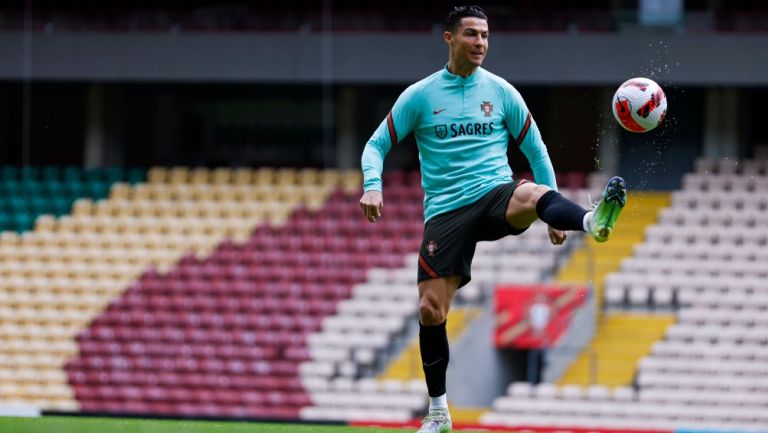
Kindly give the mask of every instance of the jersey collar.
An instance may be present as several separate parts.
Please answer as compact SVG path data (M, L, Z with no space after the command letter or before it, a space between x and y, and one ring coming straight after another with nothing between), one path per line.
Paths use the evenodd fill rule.
M464 77L457 75L451 73L448 69L448 65L446 64L441 73L441 78L451 84L469 86L476 84L479 80L479 76L485 71L479 66L470 76Z

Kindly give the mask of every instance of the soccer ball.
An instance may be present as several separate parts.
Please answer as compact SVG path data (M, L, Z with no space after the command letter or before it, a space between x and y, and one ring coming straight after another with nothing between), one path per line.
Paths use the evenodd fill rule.
M655 128L663 121L667 111L667 101L663 90L657 83L650 79L641 77L637 77L626 81L616 90L612 103L612 109L614 117L621 126L628 131L638 133L646 132Z

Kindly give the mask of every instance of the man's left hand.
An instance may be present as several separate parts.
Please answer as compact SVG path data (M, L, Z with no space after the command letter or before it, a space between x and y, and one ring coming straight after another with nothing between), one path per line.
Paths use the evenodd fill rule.
M567 235L565 231L561 231L553 228L554 227L548 226L549 237L553 245L560 245L564 243L567 238Z

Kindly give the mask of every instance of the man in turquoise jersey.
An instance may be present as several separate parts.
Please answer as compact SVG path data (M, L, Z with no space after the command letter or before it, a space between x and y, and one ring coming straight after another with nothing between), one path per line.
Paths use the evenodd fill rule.
M425 231L418 260L420 347L431 407L418 433L445 433L451 429L445 385L449 354L445 324L451 301L456 291L471 279L470 268L477 242L522 233L538 218L547 223L551 242L558 245L565 241L568 229L589 232L599 243L607 240L626 201L624 180L616 176L609 181L600 200L590 212L558 194L553 168L538 128L521 96L511 84L480 67L488 51L488 27L486 14L476 6L455 7L448 15L443 36L449 48L449 60L445 68L408 87L401 95L366 145L362 157L365 192L360 201L365 217L373 223L382 216L383 201L381 176L384 158L390 148L413 131L419 148L424 198ZM506 155L509 142L519 147L530 163L536 182L514 181Z

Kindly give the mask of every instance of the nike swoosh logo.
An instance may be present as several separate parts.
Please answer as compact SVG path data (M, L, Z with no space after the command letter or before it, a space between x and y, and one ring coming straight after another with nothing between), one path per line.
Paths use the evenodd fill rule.
M442 108L444 109L437 110L433 110L433 114L436 115L446 110L446 108Z
M423 363L423 366L426 367L430 367L438 363L438 362L442 361L443 358L442 357L437 360L431 363Z

